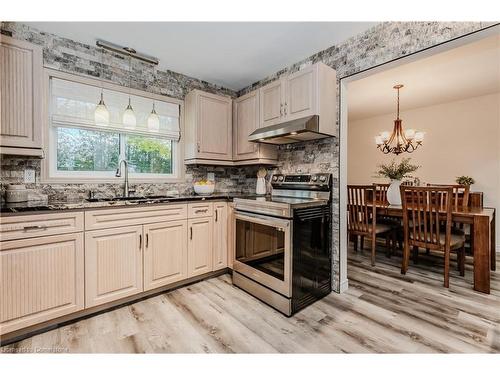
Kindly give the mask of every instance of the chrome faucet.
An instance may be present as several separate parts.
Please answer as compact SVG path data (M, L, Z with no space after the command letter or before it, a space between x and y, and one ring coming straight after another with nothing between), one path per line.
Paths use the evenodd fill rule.
M118 165L115 176L117 177L121 177L121 167L123 163L125 167L124 169L125 171L124 178L123 197L129 197L130 189L129 191L128 171L128 166L129 164L127 160L123 159L121 159Z

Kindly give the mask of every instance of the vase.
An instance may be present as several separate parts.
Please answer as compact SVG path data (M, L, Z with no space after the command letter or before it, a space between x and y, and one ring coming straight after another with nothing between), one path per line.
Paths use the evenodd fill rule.
M388 188L387 193L387 200L390 205L401 205L402 203L401 201L400 186L402 182L401 180L391 180L391 182Z

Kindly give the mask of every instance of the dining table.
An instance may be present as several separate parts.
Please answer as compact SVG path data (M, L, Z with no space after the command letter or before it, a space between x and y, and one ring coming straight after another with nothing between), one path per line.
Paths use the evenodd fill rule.
M470 224L472 239L473 264L474 284L474 290L489 294L490 290L491 271L496 271L496 256L495 233L495 209L483 207L459 207L452 210L452 221L456 223ZM381 203L376 203L376 209L377 215L388 217L402 218L403 212L401 205L393 205ZM409 252L409 249L404 250Z

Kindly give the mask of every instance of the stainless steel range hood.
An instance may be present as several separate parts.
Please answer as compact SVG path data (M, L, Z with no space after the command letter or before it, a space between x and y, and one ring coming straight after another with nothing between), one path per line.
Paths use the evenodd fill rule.
M274 144L284 144L293 143L323 138L333 136L319 132L319 115L314 115L278 124L257 129L249 135L248 141L252 142Z

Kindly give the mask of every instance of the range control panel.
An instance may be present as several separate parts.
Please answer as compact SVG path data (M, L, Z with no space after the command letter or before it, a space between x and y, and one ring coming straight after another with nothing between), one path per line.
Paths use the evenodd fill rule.
M278 187L282 186L284 188L290 185L301 186L305 188L313 186L329 186L331 178L331 174L325 173L319 173L317 174L292 174L288 175L282 174L277 174L273 175L271 179L271 183L274 187Z

